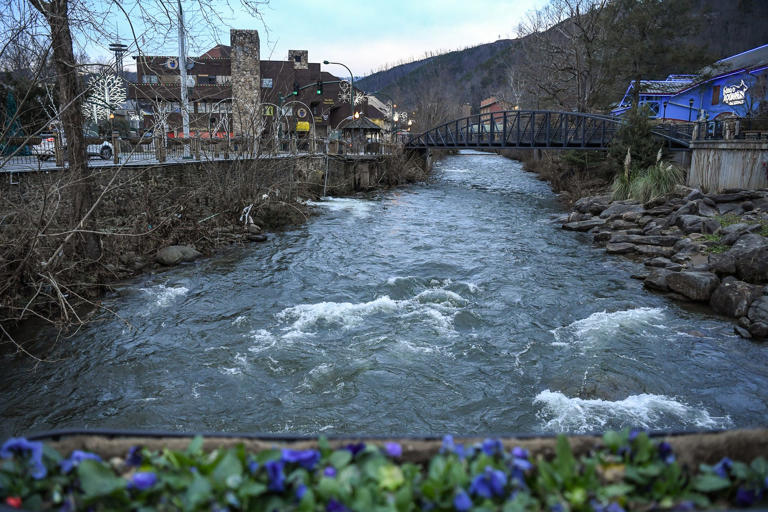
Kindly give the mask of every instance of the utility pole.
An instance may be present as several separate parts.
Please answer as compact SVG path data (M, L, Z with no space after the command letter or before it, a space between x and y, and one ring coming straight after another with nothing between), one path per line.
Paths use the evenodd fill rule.
M189 139L190 134L188 104L187 85L187 72L184 25L184 21L181 0L177 0L178 10L178 29L179 51L179 62L181 89L181 109L183 128L183 135L185 139ZM188 148L186 144L184 146L184 157L188 156Z

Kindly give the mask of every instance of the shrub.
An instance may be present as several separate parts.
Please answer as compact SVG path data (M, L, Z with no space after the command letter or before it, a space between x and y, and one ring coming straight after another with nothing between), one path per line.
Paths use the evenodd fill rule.
M631 170L629 151L625 160L624 172L615 177L612 187L612 195L614 200L627 199L631 198L641 202L645 202L672 192L676 185L684 183L685 175L684 170L672 164L661 161L663 151L659 148L655 164L641 171Z
M403 451L398 443L387 443L381 447L360 442L333 448L322 438L314 450L273 449L248 454L243 445L204 453L202 437L196 437L185 451L154 451L133 447L124 459L114 458L105 463L98 455L77 450L66 458L42 443L10 438L0 449L0 499L9 506L28 509L87 510L251 510L345 511L466 510L613 512L666 509L689 510L717 502L748 506L768 499L768 461L759 457L749 465L725 458L713 466L701 465L697 474L677 464L670 444L653 440L645 432L607 432L600 447L577 459L564 435L558 438L554 457L548 460L540 455L534 461L526 450L516 447L508 452L497 438L466 447L445 436L441 450L422 466L403 461Z

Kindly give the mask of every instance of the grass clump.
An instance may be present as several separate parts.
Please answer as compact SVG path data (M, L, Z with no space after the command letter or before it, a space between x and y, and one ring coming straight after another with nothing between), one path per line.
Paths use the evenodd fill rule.
M683 169L662 160L662 150L658 150L656 164L641 170L631 170L631 156L628 150L624 165L624 172L616 176L612 185L612 196L614 200L633 199L641 202L645 202L672 192L675 186L684 182L685 176Z

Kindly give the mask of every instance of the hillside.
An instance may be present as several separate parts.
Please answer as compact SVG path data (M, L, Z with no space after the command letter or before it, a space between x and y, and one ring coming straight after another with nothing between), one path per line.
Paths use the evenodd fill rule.
M406 108L416 108L420 98L429 97L457 105L468 103L476 110L483 98L502 93L508 87L507 80L508 73L520 63L519 49L521 45L521 39L506 39L424 59L372 74L355 82L362 89L368 91L381 91L390 95ZM701 29L689 38L689 44L701 50L696 58L690 60L690 69L677 69L657 70L661 75L647 77L661 79L668 73L693 73L704 64L768 43L768 35L764 29L768 24L768 2L764 0L736 0L725 2L714 0L698 0L695 15L702 20ZM611 86L611 95L617 95L626 88L627 78L617 77L617 81Z

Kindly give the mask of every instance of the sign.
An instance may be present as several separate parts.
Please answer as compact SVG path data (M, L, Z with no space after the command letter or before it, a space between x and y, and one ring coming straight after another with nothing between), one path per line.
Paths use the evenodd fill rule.
M748 87L742 79L739 85L734 85L723 87L723 102L731 106L744 105L746 93Z
M324 98L323 103L324 104L328 105L332 105L334 104L334 100L331 98Z
M281 115L285 116L289 116L293 115L293 107L291 106L283 106L281 110L282 110Z
M266 116L274 116L274 106L270 105L264 105L263 108L263 115Z
M306 121L298 121L296 125L296 131L301 132L309 132L310 130L310 123Z
M303 118L306 117L307 113L307 111L305 108L301 107L300 106L297 110L297 115L299 118Z
M271 78L262 78L261 83L261 87L264 88L272 88L273 86L273 79Z

